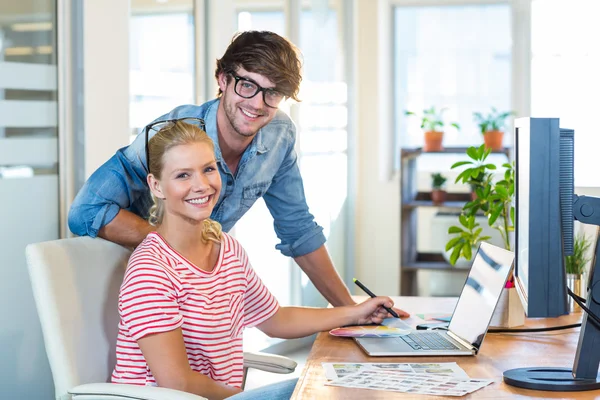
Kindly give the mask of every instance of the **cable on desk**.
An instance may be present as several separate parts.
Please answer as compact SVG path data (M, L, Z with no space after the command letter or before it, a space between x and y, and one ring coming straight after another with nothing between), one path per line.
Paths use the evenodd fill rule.
M574 324L561 326L538 328L529 328L517 329L505 328L507 329L499 328L489 329L487 333L518 333L537 332L541 332L561 330L577 328L581 326L581 323Z
M576 328L581 327L581 323L568 325L552 327L542 328L509 329L489 329L488 332L491 333L515 333L538 332L543 332L560 330ZM600 318L594 313L585 306L586 300L572 292L571 289L567 288L568 295L570 295L573 299L588 315L594 323L600 325Z

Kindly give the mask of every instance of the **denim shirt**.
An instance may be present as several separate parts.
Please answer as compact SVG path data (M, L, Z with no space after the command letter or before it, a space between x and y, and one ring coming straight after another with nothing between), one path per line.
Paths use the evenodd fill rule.
M207 133L214 142L216 159L222 180L222 188L219 199L210 217L221 223L224 231L228 232L259 198L263 197L268 208L274 219L274 228L281 243L276 246L284 255L294 257L301 256L313 252L325 243L324 231L315 221L307 206L301 177L294 148L296 132L294 124L285 113L278 111L272 121L258 132L243 154L235 174L231 172L223 159L219 145L217 130L217 112L219 98L200 105L182 105L156 120L192 117L205 119ZM76 197L70 209L68 220L70 230L77 235L96 237L100 228L111 222L122 208L147 219L152 202L146 179L147 173L145 149L145 136L142 130L131 145L121 149L90 176Z

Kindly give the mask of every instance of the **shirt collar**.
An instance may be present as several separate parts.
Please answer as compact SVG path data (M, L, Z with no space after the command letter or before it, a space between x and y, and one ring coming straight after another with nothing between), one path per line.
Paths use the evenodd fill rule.
M217 122L217 114L218 106L220 101L218 100L211 104L205 116L206 131L207 135L211 138L214 144L215 157L217 161L222 161L222 154L220 149L218 137Z

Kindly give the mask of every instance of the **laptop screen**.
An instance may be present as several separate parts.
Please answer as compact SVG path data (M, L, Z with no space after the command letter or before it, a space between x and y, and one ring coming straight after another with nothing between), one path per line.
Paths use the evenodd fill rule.
M456 306L448 330L472 344L475 348L479 348L487 330L496 306L511 270L514 259L514 253L487 243L482 243L475 257L470 271Z

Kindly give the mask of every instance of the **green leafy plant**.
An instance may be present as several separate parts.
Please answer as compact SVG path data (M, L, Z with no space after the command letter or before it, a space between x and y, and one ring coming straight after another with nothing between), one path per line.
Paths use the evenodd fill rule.
M431 173L432 183L432 189L435 190L441 190L447 180L446 176L445 178L441 173L433 173L432 175Z
M565 262L566 272L569 274L575 274L580 275L584 273L586 269L587 264L591 258L587 256L588 251L592 245L592 241L582 234L578 234L575 238L573 245L573 254L565 257Z
M486 115L478 112L473 113L473 117L475 121L478 125L482 134L484 134L489 131L501 131L504 129L507 119L511 116L516 114L512 111L502 112L497 111L495 107L492 107L490 113Z
M438 112L433 105L430 109L424 109L421 116L421 128L425 131L442 131L445 124L443 118L443 114L446 108L441 108ZM405 111L405 115L410 116L418 116L415 112L409 111ZM458 123L453 122L449 124L458 130L460 128Z
M501 166L505 168L503 179L493 182L493 172L497 169L495 165L485 161L491 152L482 145L478 147L470 147L466 150L470 160L458 162L452 165L452 169L468 165L458 176L456 181L473 185L477 185L475 190L476 196L472 201L466 203L463 207L461 216L459 221L463 227L470 228L462 222L461 217L475 218L478 213L482 213L486 217L489 226L499 231L506 249L511 250L510 233L514 231L514 223L515 213L513 204L514 198L514 188L515 172L513 163L505 163ZM455 239L465 232L461 227L451 226L447 232L452 235L459 235L450 239L446 246L446 251L453 249L453 256L457 251L457 257L449 259L453 265L460 255L467 256L466 250L455 250L457 246L465 247L463 243ZM475 234L471 239L471 245L476 246L482 241L490 238L488 237L483 238Z
M460 226L451 226L448 231L449 234L455 235L446 245L445 249L447 252L452 250L449 260L452 265L455 265L459 257L463 257L468 260L471 260L473 248L476 248L481 241L489 240L490 236L481 236L483 228L476 221L475 215L467 215L463 213L459 217Z
M469 147L467 150L467 154L471 160L457 162L450 167L453 169L468 165L456 178L455 183L461 182L470 185L472 191L476 192L488 186L493 174L489 172L496 170L496 165L487 162L486 160L492 150L486 149L484 145L483 145L478 148L474 147Z

